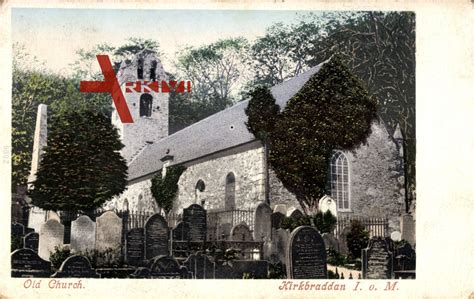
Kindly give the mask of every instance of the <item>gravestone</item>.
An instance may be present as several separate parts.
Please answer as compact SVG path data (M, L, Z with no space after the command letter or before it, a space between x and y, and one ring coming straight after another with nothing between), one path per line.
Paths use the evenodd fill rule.
M148 218L145 224L145 259L151 259L157 256L162 255L168 256L169 252L168 241L169 233L169 229L166 220L162 216L158 214L154 214Z
M86 250L91 250L95 248L96 232L96 223L91 220L88 216L83 215L71 222L71 248L73 252L85 251Z
M323 239L325 244L325 248L327 249L331 248L337 251L338 253L339 249L339 245L337 240L332 233L323 233L322 236Z
M13 223L15 224L11 224L11 231L12 235L18 236L19 237L23 237L25 234L25 227L23 225L18 223Z
M252 236L250 229L246 224L242 223L233 227L231 231L231 237L232 241L253 241Z
M339 253L346 255L349 253L347 242L347 236L351 230L349 226L347 226L342 229L342 230L338 235L337 237L339 245Z
M61 219L59 215L54 211L48 211L47 214L47 220L55 220L59 222L61 222Z
M201 207L200 205L196 204L192 204L187 208L183 209L183 222L189 223L190 229L189 233L189 237L190 241L206 241L207 225L207 221L206 210Z
M34 206L29 210L28 221L28 226L32 228L37 232L39 232L41 225L45 223L46 215L46 211L43 210L38 207Z
M215 271L216 267L215 263L211 261L207 255L203 255L200 251L198 253L190 255L183 264L193 275L193 278L198 279L215 279Z
M395 231L391 233L390 238L394 241L401 241L401 233L399 231Z
M178 241L189 241L190 239L190 227L189 223L185 222L179 222L173 230L172 232L173 234L173 240Z
M325 195L320 199L318 204L319 210L323 213L330 211L333 216L337 217L337 209L336 202L334 199L327 195Z
M121 247L122 237L122 219L115 214L115 213L111 211L107 211L100 216L96 218L96 232L95 247L97 250L104 251L109 248L114 249L114 250Z
M129 265L136 266L140 265L144 259L144 228L135 228L130 230L127 234L126 239L126 260Z
M36 252L38 252L39 238L39 234L34 232L31 232L24 237L24 248L27 248L32 250Z
M63 245L64 231L64 226L55 220L49 220L40 227L38 250L38 253L40 257L48 261L51 253L54 252L56 246Z
M368 248L362 250L362 275L364 279L393 279L393 254L388 250L388 246L386 240L380 237L374 237L369 240Z
M188 278L188 271L185 267L181 267L174 257L170 256L159 256L154 258L151 262L150 273L152 277L169 278Z
M288 214L287 213L287 205L285 204L276 204L274 207L273 211L274 213L278 212L284 215Z
M51 274L51 263L47 261L42 259L36 252L30 249L23 248L15 250L11 255L11 277L49 277Z
M51 276L54 278L100 278L100 275L96 273L96 271L92 269L92 267L88 259L83 256L75 255L67 258L62 264L58 272Z
M416 223L413 216L410 214L405 214L401 216L400 230L401 228L401 239L406 241L411 244L409 245L415 246L416 242Z
M218 240L229 240L230 238L230 233L232 229L232 224L230 223L223 223L218 226L218 229L217 234Z
M322 237L315 228L308 226L300 226L291 233L289 242L288 251L287 277L290 279L327 279L327 269L325 245Z
M415 270L416 268L416 255L415 251L411 246L409 243L406 243L401 246L395 249L395 254L396 266L396 270Z
M288 217L291 218L296 221L304 217L304 215L299 209L293 208L289 210L288 211Z
M285 215L279 212L275 212L271 214L271 224L273 229L277 229L281 228L281 225L285 217Z
M272 226L271 219L272 212L271 208L268 204L264 203L260 203L257 207L255 212L254 229L254 238L256 241L260 241L271 238L271 230Z
M284 264L288 263L287 262L287 252L288 244L290 236L290 231L286 229L277 229L275 232L274 245L275 249L274 250L277 254L278 261Z

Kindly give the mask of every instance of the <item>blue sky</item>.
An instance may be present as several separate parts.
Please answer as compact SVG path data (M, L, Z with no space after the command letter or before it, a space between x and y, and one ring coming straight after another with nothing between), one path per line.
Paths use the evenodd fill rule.
M157 39L160 44L161 49L165 56L163 60L165 69L170 69L176 51L188 45L197 46L210 43L221 38L235 37L242 36L250 40L264 34L266 28L277 22L290 23L297 21L300 16L308 14L309 12L288 11L210 10L130 10L88 9L60 9L16 8L12 10L12 35L13 42L18 42L24 45L29 53L35 56L41 61L45 61L48 68L55 72L68 73L68 65L74 61L76 57L75 52L81 48L89 48L98 43L105 43L113 45L121 45L128 37L136 37Z

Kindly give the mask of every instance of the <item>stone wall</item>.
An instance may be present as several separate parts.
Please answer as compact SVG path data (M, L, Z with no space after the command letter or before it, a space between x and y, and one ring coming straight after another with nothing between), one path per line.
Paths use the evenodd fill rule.
M347 158L349 163L350 181L350 192L351 212L342 212L338 215L351 214L356 216L375 217L387 217L389 220L390 231L399 230L399 222L400 216L404 211L404 190L403 185L404 181L402 163L396 144L388 133L382 122L375 121L372 126L372 132L367 140L366 144L359 147L352 152L345 152Z
M128 201L129 211L138 212L158 212L158 207L156 202L152 196L150 189L151 183L151 179L147 179L127 186L127 190L119 196L104 205L104 208L107 210L111 209L124 210L124 205L125 199Z
M264 199L264 179L263 148L259 145L255 145L247 150L241 152L227 153L222 154L218 157L212 157L187 166L187 170L182 175L179 182L179 192L178 199L174 208L175 212L180 213L182 209L194 203L201 204L201 200L205 202L204 208L208 210L215 209L224 209L225 201L225 185L227 176L231 171L235 176L235 197L236 209L255 209L257 204ZM197 195L196 185L199 180L203 181L205 185L205 190Z
M302 210L301 206L294 195L285 188L282 183L277 177L274 171L270 167L269 173L270 193L269 191L270 199L270 205L273 210L276 204L285 204L288 211L291 207Z

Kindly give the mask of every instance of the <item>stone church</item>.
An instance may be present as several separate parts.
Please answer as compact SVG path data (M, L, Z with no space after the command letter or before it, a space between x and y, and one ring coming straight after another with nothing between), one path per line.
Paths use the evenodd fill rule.
M188 167L179 179L179 193L173 209L173 213L180 213L182 209L194 203L199 204L212 213L240 210L254 210L265 198L265 191L269 193L270 207L283 207L288 211L299 209L299 204L293 195L287 191L273 173L269 171L269 190L265 190L265 163L263 145L248 131L245 124L247 117L244 111L248 104L248 100L240 102L229 108L208 117L171 135L168 135L168 103L169 97L167 93L125 93L125 82L167 80L166 75L159 59L149 52L142 52L131 61L122 62L117 75L135 123L122 124L115 110L111 121L118 127L124 147L122 154L127 160L129 169L128 188L124 193L107 204L107 208L116 208L120 210L127 206L131 211L152 212L159 210L150 192L151 180L154 175L165 173L168 166L183 165ZM372 132L365 144L352 151L341 151L334 149L328 179L331 187L329 196L336 202L338 216L385 217L389 219L390 231L399 230L400 215L404 213L405 202L402 137L399 127L391 135L382 120L378 119L372 123ZM290 98L299 91L308 80L319 71L323 63L270 89L282 111Z

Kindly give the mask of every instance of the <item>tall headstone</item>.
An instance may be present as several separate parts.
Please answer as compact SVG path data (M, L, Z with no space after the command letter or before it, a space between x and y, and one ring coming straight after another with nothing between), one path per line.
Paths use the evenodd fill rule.
M47 214L47 220L55 220L61 223L61 219L59 215L54 211L48 211Z
M33 148L31 166L30 174L28 178L28 183L30 184L36 180L36 176L43 151L43 149L47 143L47 106L41 103L38 107L34 137L33 144ZM32 227L31 225L28 226Z
M290 231L287 229L282 229L280 228L275 231L274 241L274 245L275 251L277 255L278 261L284 264L287 264L287 251L290 235Z
M33 250L24 248L15 250L11 255L11 277L49 277L51 273L51 263L43 259L35 252Z
M242 223L233 227L231 231L231 237L232 241L253 241L252 235L250 229L246 224Z
M322 237L314 227L306 226L300 226L291 233L289 242L288 251L287 278L292 279L327 279L327 268L325 244Z
M48 261L51 253L54 252L55 247L63 245L64 231L64 226L55 220L49 220L40 227L39 240L38 253L40 257Z
M75 252L83 251L87 250L91 250L95 248L96 228L96 223L91 220L88 216L84 215L71 222L71 249Z
M143 261L145 252L144 251L144 228L133 228L127 233L126 240L126 258L127 264L134 266L140 265Z
M190 224L186 222L179 222L173 230L172 232L173 234L173 240L176 241L189 241L190 239Z
M271 240L271 219L272 209L267 203L263 202L258 205L255 212L254 229L254 238L256 241Z
M28 227L32 228L37 232L39 232L41 225L45 223L47 215L46 211L38 207L33 206L29 209L28 220Z
M415 221L413 216L409 214L406 214L401 216L401 222L400 226L401 230L401 239L406 240L410 245L415 246L416 242L416 228Z
M158 214L154 214L148 218L145 224L145 258L148 260L160 255L168 255L169 253L168 238L169 240L169 229L166 220L162 216Z
M370 240L367 248L362 250L362 275L364 279L391 279L394 277L393 268L393 254L389 251L387 243L385 239L381 237L374 237Z
M114 250L121 247L122 237L122 219L113 212L108 211L96 218L96 233L95 248L101 251L103 251L109 248L114 249Z
M39 234L35 232L30 232L32 233L28 233L24 238L24 248L30 249L36 252L38 252L39 240Z
M89 260L83 256L75 255L67 258L62 264L58 272L51 276L57 278L100 278L100 275L93 270Z
M273 212L271 215L271 221L272 229L277 229L281 228L281 225L285 217L286 217L285 214L283 214L279 212Z
M187 208L183 209L183 222L189 223L190 229L189 233L189 237L190 241L205 241L207 232L207 221L206 210L197 204L192 204Z
M416 255L415 251L409 243L405 243L395 249L395 258L396 262L395 265L396 270L415 270L416 268Z

